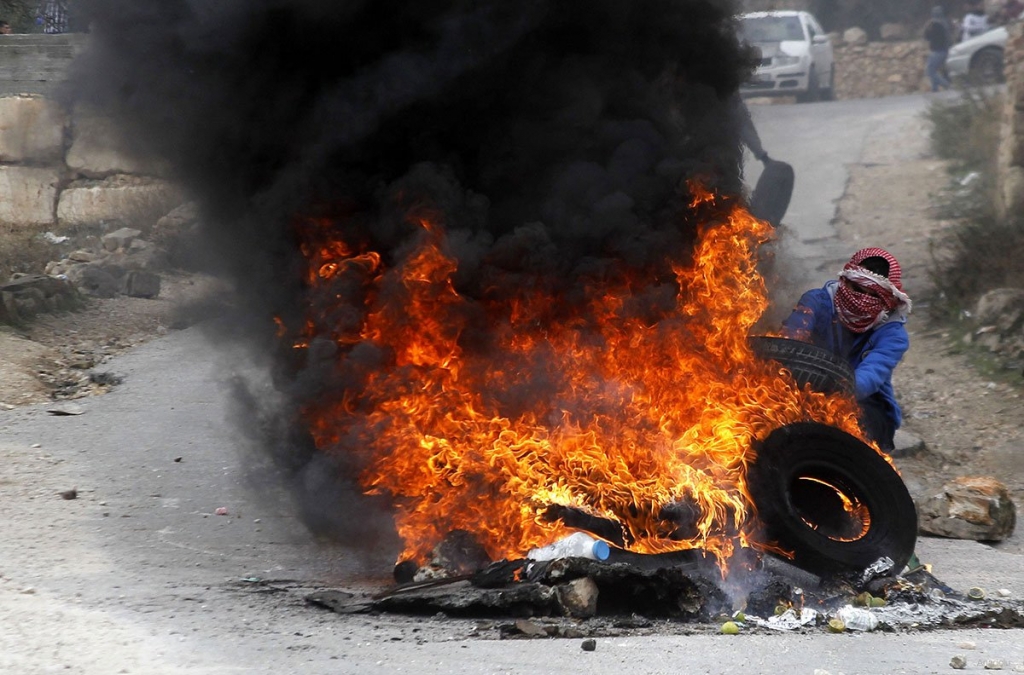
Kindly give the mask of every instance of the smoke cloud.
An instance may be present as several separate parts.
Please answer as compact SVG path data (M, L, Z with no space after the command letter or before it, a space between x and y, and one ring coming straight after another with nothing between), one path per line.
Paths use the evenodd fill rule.
M370 543L387 530L387 503L373 503L382 520L366 516L367 504L353 480L359 461L319 454L295 422L297 410L329 389L359 388L366 373L385 366L382 355L366 344L353 345L339 360L338 344L316 340L301 356L277 347L275 317L294 325L317 296L302 283L305 260L296 241L295 219L318 218L326 233L365 243L391 263L401 260L422 229L410 223L410 214L427 208L445 223L450 252L459 262L453 284L467 300L542 278L555 291L570 299L579 280L598 278L614 268L650 268L687 257L695 235L685 180L698 179L721 194L741 194L741 153L733 115L734 93L751 68L750 56L735 38L734 3L723 0L418 0L90 0L85 8L92 34L90 50L76 63L71 97L115 117L138 147L166 160L202 209L209 249L238 284L236 332L272 358L265 392L252 385L237 399L246 420L265 419L266 425L245 425L287 471L313 528ZM339 285L330 290L347 301L331 305L330 318L341 331L362 321L360 290ZM505 393L508 407L545 389L541 377L523 380L521 391ZM485 330L468 317L462 339L469 350L486 344ZM665 288L651 287L636 311L664 299Z

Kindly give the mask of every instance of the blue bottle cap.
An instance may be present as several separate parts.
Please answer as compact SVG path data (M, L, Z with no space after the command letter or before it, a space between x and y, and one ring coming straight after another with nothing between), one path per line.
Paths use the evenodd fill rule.
M610 554L610 549L608 545L605 541L598 540L594 542L592 550L595 559L600 560L606 560Z

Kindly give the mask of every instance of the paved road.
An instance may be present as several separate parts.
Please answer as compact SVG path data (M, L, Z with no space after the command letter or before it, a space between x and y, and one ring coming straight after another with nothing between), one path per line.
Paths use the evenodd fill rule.
M809 287L821 283L822 273L829 277L852 253L838 242L833 224L837 203L845 191L851 165L861 162L864 145L869 135L883 136L897 126L894 121L920 116L934 97L916 95L879 99L831 102L808 105L749 105L751 113L766 150L771 157L790 163L794 168L796 179L792 200L784 221L783 252L788 259L797 263L794 268L803 278L793 280L796 287ZM745 169L748 184L754 186L763 166L748 154Z
M228 418L226 383L235 367L194 328L172 334L103 365L127 380L110 394L84 401L85 415L55 417L41 406L0 413L0 501L6 521L0 539L0 673L401 673L561 673L586 669L593 673L743 673L828 671L834 673L946 672L951 655L963 651L976 671L987 658L1024 664L1024 642L1019 631L949 631L905 634L705 635L600 639L595 653L581 652L578 640L505 641L472 639L475 623L434 618L346 617L308 608L298 593L278 592L243 579L295 580L277 584L347 583L362 565L387 571L390 551L363 560L312 539L294 518L288 499L270 482L260 481L255 459L244 455ZM857 160L868 134L884 133L886 123L920 113L925 99L913 97L880 101L755 107L755 118L769 152L795 165L799 183L787 223L797 234L802 259L817 264L833 255L831 217L846 180L846 166ZM1024 568L1021 558L972 542L923 540L918 551L950 585L1011 589L1016 597L1024 597ZM55 493L76 485L80 498L66 502ZM976 649L965 652L958 644L976 642ZM213 515L218 507L227 507L229 516Z

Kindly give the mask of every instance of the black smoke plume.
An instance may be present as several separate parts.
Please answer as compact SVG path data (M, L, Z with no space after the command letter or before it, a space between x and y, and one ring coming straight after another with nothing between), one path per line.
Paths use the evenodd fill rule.
M310 449L293 412L331 389L358 388L366 368L387 367L365 344L343 349L328 341L313 344L300 359L276 347L274 316L289 326L300 322L313 297L303 282L295 219L324 218L333 232L381 252L386 264L400 259L418 229L409 225L408 211L426 206L443 215L452 253L458 258L457 291L471 300L500 279L510 287L542 277L566 298L581 279L599 278L615 267L649 268L671 258L685 260L695 236L686 181L695 178L722 194L741 194L741 153L732 113L738 85L750 72L750 56L737 41L731 0L90 0L84 9L91 31L91 47L76 64L73 97L114 116L137 146L166 160L203 210L208 249L238 283L239 332L267 353L278 353L271 390L238 398L249 406L248 419L271 412L278 427L259 427L259 439L290 472L313 526L364 540L381 527L348 500L349 482L360 464L343 453L326 457ZM333 311L338 325L358 324L362 310L357 295ZM543 382L522 385L535 396Z

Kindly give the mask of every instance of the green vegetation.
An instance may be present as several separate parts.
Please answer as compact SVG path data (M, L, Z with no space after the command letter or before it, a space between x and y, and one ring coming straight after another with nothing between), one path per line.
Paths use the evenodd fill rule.
M925 115L932 125L931 139L934 153L950 161L951 184L940 196L940 215L957 223L943 239L933 243L932 280L938 296L931 307L940 317L955 318L970 308L984 291L1006 286L1024 287L1024 267L1019 263L1024 255L1024 213L1000 214L997 207L996 164L999 148L1002 98L971 90L955 102L935 101Z

